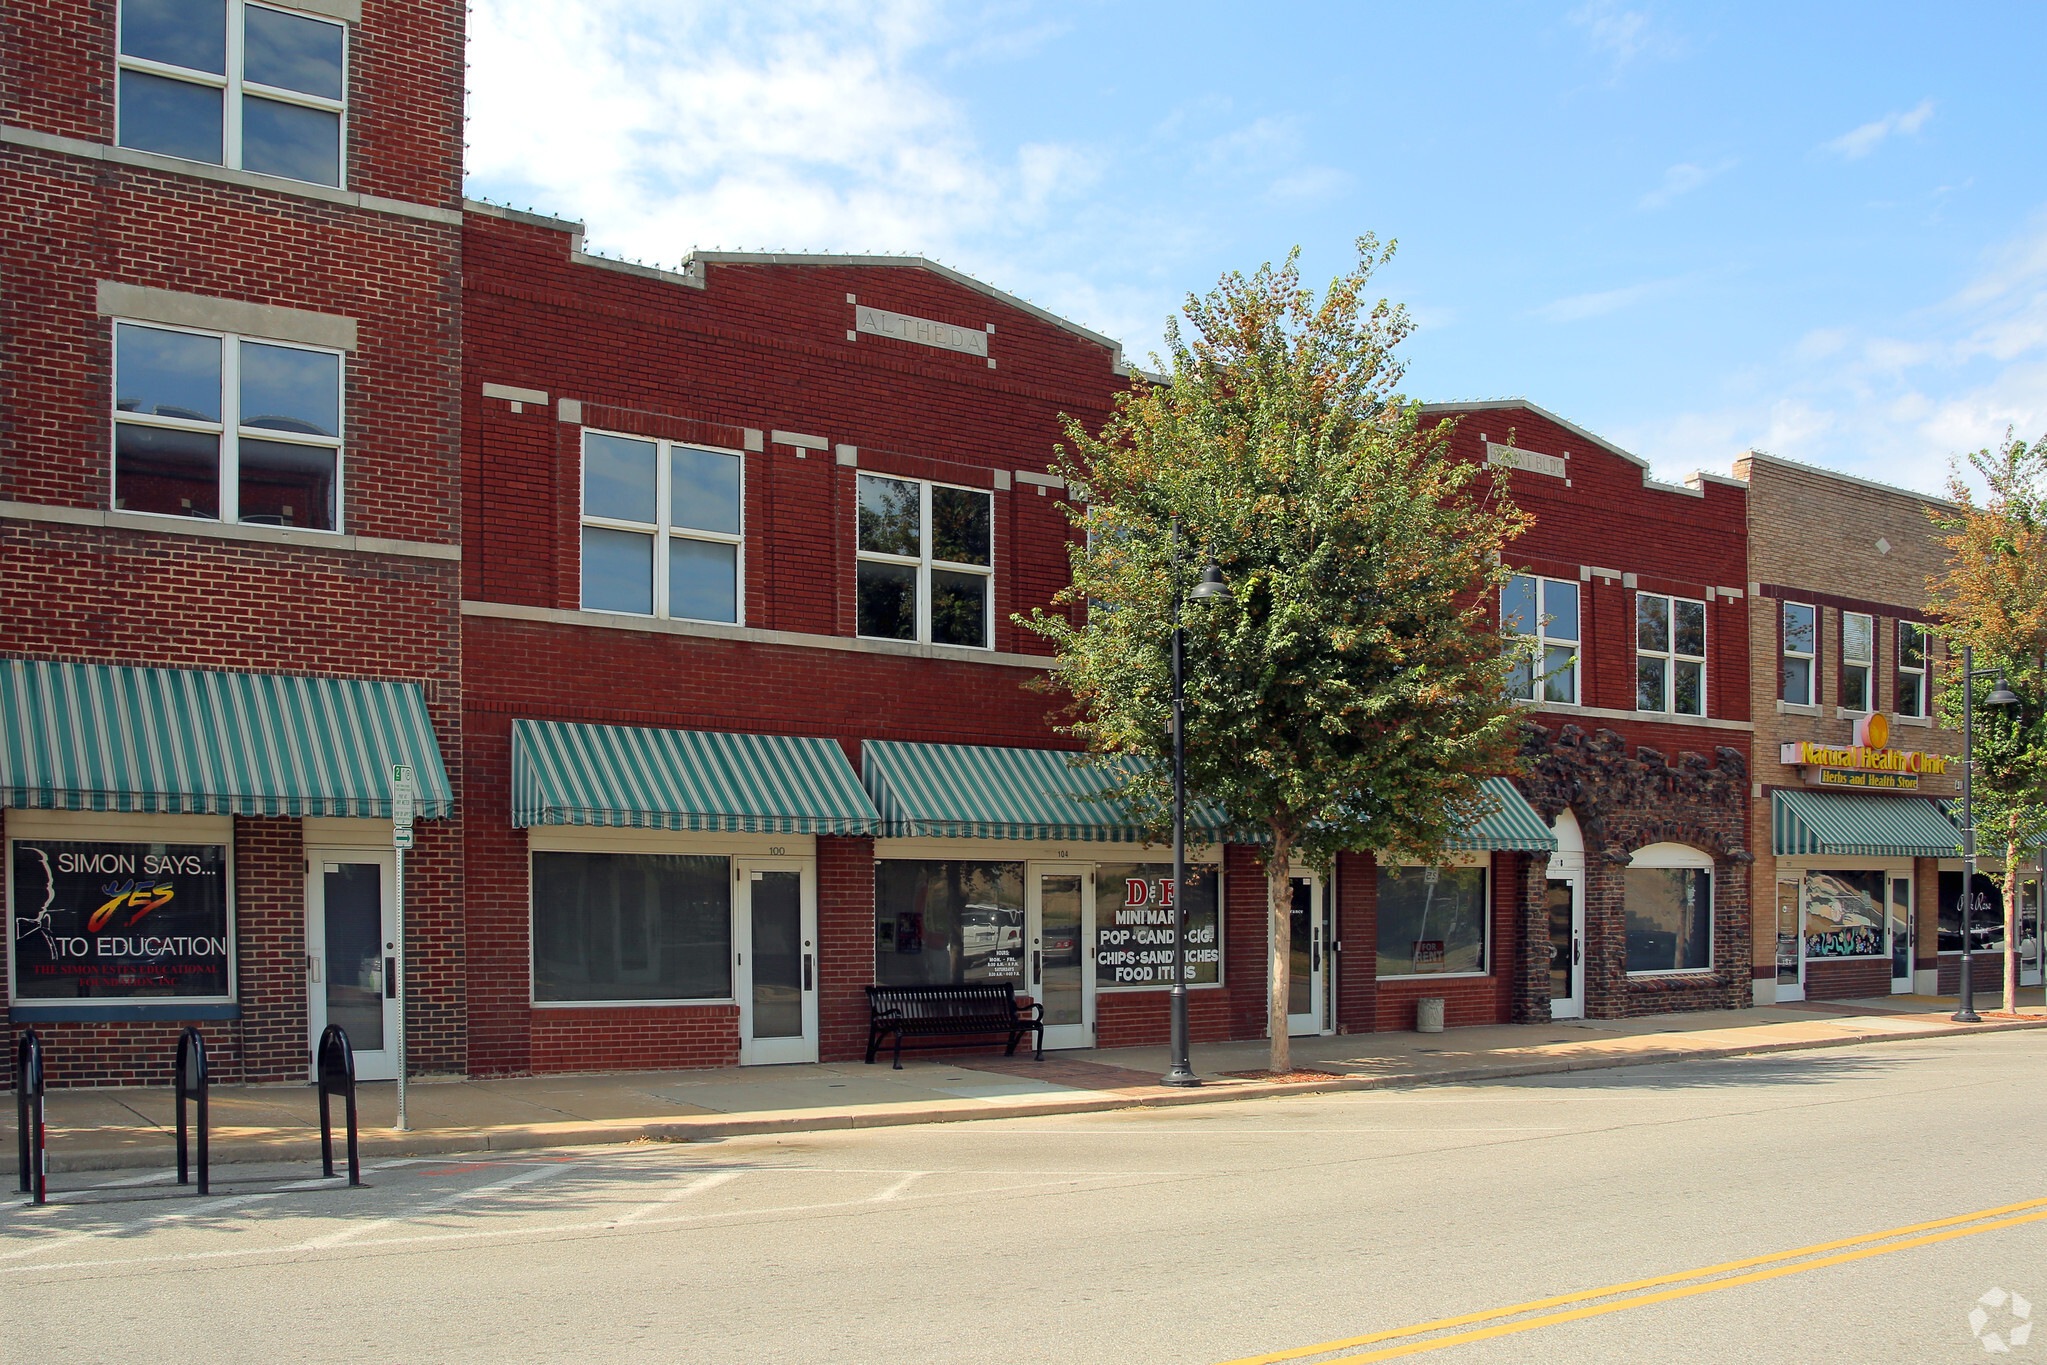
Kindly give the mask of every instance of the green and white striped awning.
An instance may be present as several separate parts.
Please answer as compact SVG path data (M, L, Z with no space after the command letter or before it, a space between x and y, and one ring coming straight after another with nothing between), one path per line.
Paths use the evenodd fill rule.
M1960 837L1956 828L1930 800L1920 797L1808 791L1780 791L1772 793L1773 852L1782 856L1811 854L1876 857L1958 857Z
M16 808L90 811L389 818L391 766L406 762L415 768L420 819L449 815L453 798L421 689L408 683L15 660L0 661L0 804Z
M1449 842L1451 850L1472 852L1555 852L1558 842L1549 827L1508 778L1496 776L1484 779L1484 790L1496 804L1496 809L1477 818L1465 833Z
M878 817L842 749L830 739L521 720L513 724L513 826L576 825L735 833L871 835Z
M1120 842L1145 842L1145 830L1122 804L1112 799L1091 799L1118 786L1122 765L1136 760L1101 759L1066 751L879 741L863 742L863 767L866 786L880 812L883 837ZM1218 811L1189 805L1188 826L1205 840L1218 837L1228 823Z

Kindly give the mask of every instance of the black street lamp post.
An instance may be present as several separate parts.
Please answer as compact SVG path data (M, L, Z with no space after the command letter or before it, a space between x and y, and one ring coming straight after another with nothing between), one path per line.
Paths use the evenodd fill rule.
M1173 740L1173 867L1174 904L1173 979L1170 996L1172 1062L1161 1083L1185 1088L1201 1084L1190 1064L1186 947L1185 767L1183 662L1184 654L1179 526L1177 517L1171 521L1171 570L1173 581L1173 628L1171 648L1171 728ZM1192 593L1197 598L1213 597L1228 590L1217 566L1209 563Z
M1973 911L1976 901L1976 839L1973 812L1973 688L1976 677L1995 675L1998 682L1984 704L2001 708L2016 705L2019 699L2007 688L2000 669L1976 670L1973 665L1973 646L1963 646L1964 704L1964 767L1962 777L1963 890L1960 900L1962 941L1958 1009L1951 1017L1954 1022L1981 1022L1973 1007L1972 961Z

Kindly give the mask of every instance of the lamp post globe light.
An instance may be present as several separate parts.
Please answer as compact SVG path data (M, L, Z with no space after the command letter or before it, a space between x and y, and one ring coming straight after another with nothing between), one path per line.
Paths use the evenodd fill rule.
M1183 711L1184 630L1182 620L1179 523L1177 517L1171 521L1171 571L1173 578L1173 626L1171 650L1171 728L1173 740L1173 863L1174 899L1173 978L1170 995L1172 1060L1169 1072L1161 1078L1163 1084L1188 1088L1201 1084L1191 1069L1190 1055L1186 957L1185 763ZM1191 594L1200 600L1227 593L1227 585L1217 565L1208 563Z
M1958 1007L1951 1020L1966 1023L1981 1022L1973 1007L1972 962L1973 912L1976 902L1976 841L1973 811L1973 686L1977 675L1996 675L1996 686L1985 699L1985 705L2000 708L2018 705L2019 699L2006 685L2001 669L1976 670L1973 665L1973 646L1963 646L1964 717L1964 762L1962 778L1962 800L1963 886L1960 901L1962 939Z

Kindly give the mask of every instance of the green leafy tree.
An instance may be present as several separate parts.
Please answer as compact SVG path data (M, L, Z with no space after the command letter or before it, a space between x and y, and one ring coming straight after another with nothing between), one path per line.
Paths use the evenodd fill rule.
M1956 657L1965 645L1973 648L1977 668L1997 667L2021 704L1998 708L1976 705L1973 793L1977 830L1991 832L2004 851L2005 945L2003 959L2004 1009L2015 1010L2018 977L2019 877L2027 846L2047 833L2047 437L2028 445L2009 434L1997 451L1983 449L1967 456L1967 465L1984 483L1980 501L1959 463L1950 471L1949 490L1954 509L1929 509L1950 557L1945 573L1929 583L1931 605L1942 621L1939 631ZM1963 708L1961 670L1952 668L1942 689L1941 706L1949 724L1960 727Z
M1117 794L1162 829L1170 806L1170 669L1174 590L1212 562L1227 579L1227 594L1186 603L1186 749L1189 796L1229 811L1240 837L1263 841L1269 908L1269 1030L1273 1071L1289 1070L1290 864L1296 854L1320 869L1346 848L1427 865L1490 804L1480 780L1513 767L1517 728L1506 696L1507 652L1491 617L1505 546L1529 521L1508 498L1504 474L1449 458L1447 425L1429 423L1394 391L1404 369L1393 350L1412 328L1404 308L1366 299L1367 281L1392 252L1368 235L1357 242L1358 263L1319 297L1299 282L1298 252L1247 277L1235 272L1184 308L1192 340L1170 321L1165 380L1135 382L1098 434L1070 421L1057 467L1075 489L1071 584L1054 610L1017 619L1054 642L1062 666L1050 684L1071 697L1070 730L1098 753L1141 756Z

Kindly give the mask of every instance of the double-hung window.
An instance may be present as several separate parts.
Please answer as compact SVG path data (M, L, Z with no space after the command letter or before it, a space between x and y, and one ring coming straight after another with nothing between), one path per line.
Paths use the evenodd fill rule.
M582 605L584 609L733 624L741 623L743 457L736 452L587 430L584 434L582 534Z
M339 530L342 444L342 356L337 352L222 334L116 322L115 327L113 498L114 509L323 530Z
M120 0L117 142L124 147L331 186L343 184L346 107L347 27L342 23L241 0Z
M1817 636L1816 607L1788 601L1781 604L1780 701L1796 705L1812 705L1817 695Z
M1510 699L1577 704L1580 637L1578 583L1517 574L1502 588L1501 611L1503 630L1515 639L1518 651L1508 680Z
M1895 710L1902 716L1924 717L1930 714L1927 659L1928 647L1927 633L1922 625L1900 619L1898 626L1897 671Z
M860 474L856 577L857 633L864 637L992 649L992 494L986 491L877 475Z
M1704 601L1644 593L1637 593L1637 710L1699 716L1706 714L1705 660L1706 656L1706 613Z
M1870 614L1842 612L1842 639L1839 706L1846 711L1865 712L1873 710L1874 621Z

